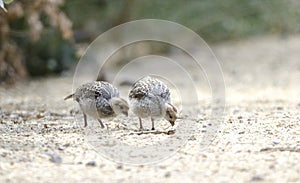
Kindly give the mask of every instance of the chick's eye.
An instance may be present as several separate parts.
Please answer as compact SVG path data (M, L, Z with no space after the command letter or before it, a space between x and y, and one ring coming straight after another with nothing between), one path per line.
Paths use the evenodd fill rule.
M169 111L166 111L167 114L169 118L173 118L172 117Z

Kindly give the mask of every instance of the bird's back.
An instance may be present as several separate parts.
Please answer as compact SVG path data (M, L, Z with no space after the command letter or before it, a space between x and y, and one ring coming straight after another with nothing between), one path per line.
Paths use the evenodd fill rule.
M148 76L139 80L133 85L131 90L129 94L130 105L132 110L137 116L142 117L149 117L147 116L155 117L159 117L163 115L164 106L166 102L170 102L170 94L169 90L165 84L159 80Z
M147 77L142 78L139 80L133 85L131 90L129 94L129 98L142 99L146 97L152 97L154 96L162 100L169 101L170 99L170 92L167 86L161 81L157 79L153 78L149 76L145 76Z
M118 97L119 93L117 89L109 83L108 82L100 81L94 81L80 86L75 92L73 98L79 103L81 107L86 113L90 113L91 116L95 116L99 115L101 117L107 117L113 115L114 113L110 105L109 106L109 101L114 97ZM95 114L96 109L98 114Z
M109 83L108 82L100 81L95 81L93 82L87 83L82 85L78 88L76 90L74 94L74 98L76 99L85 98L103 98L108 100L114 97L118 97L119 95L119 93L117 89Z

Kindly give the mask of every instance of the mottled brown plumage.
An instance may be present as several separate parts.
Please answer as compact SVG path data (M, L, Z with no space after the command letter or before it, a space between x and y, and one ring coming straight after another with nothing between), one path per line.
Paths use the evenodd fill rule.
M102 128L104 126L101 120L102 118L113 117L121 113L127 116L128 114L128 106L127 102L123 99L119 98L119 93L117 89L109 83L104 81L96 81L88 83L82 85L76 89L75 93L70 95L65 98L65 100L71 98L78 102L80 107L83 112L84 118L84 126L87 127L87 115L94 118L98 120Z
M165 117L171 124L173 126L176 119L177 110L171 103L170 92L167 86L161 81L157 79L147 76L142 78L135 83L133 85L129 93L130 108L134 114L138 116L140 124L140 129L143 129L142 122L141 118L145 118L150 117L152 122L152 128L154 131L154 119L156 118Z

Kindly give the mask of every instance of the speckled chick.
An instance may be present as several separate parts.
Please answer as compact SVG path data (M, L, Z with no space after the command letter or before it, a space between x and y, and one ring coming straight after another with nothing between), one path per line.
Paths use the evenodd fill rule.
M65 100L72 98L79 103L79 105L83 113L84 119L84 127L88 126L87 125L87 115L94 118L98 120L102 128L105 128L101 120L103 118L113 117L119 114L123 114L128 116L128 112L129 108L127 102L123 99L119 97L119 91L114 86L107 82L103 81L96 81L88 83L82 85L76 89L75 93L74 93L66 97L65 96Z
M152 122L152 130L155 130L154 123L154 119L158 118L163 117L170 122L173 127L177 118L177 112L176 108L172 105L170 96L170 92L167 86L161 81L157 79L147 76L142 78L135 83L133 85L129 93L129 105L131 110L139 119L140 126L140 130L143 130L142 118L150 117Z

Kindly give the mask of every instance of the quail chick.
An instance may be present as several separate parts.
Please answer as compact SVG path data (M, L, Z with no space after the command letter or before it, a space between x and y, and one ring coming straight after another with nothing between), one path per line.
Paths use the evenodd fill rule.
M177 118L177 109L172 105L170 96L170 92L167 86L161 81L157 79L147 76L142 78L135 83L133 85L129 93L129 104L130 108L135 115L139 117L140 130L143 130L142 118L150 117L152 122L152 130L155 130L154 123L154 119L158 118L163 117L170 122L173 127Z
M98 120L102 128L104 128L104 125L101 120L103 118L113 117L119 114L123 114L128 116L128 112L129 108L127 102L123 99L119 97L119 92L114 86L107 82L103 81L93 81L95 82L90 82L82 85L76 89L75 93L72 94L64 98L64 100L71 98L78 102L81 109L83 113L84 121L84 127L88 126L87 125L87 115Z

